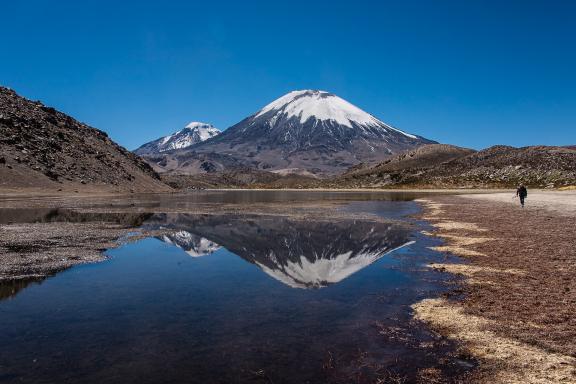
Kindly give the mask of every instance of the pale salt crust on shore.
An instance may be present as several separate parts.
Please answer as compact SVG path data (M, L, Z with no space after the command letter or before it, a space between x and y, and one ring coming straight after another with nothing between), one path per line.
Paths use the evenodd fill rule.
M548 352L543 350L505 337L501 337L485 328L490 322L486 319L464 313L463 309L456 304L444 299L426 299L412 306L415 313L415 318L429 324L434 328L449 338L464 342L471 353L476 357L487 363L502 367L494 374L489 383L529 384L575 383L573 374L576 361L573 357Z

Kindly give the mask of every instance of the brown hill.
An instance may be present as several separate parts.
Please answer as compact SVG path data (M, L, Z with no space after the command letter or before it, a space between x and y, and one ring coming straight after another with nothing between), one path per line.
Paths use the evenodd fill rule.
M70 191L74 190L112 192L153 192L171 190L161 182L158 176L150 166L137 156L112 141L106 133L79 122L69 116L43 104L25 99L8 88L0 87L0 190L15 190Z
M273 189L305 187L310 188L318 184L318 180L310 177L293 174L282 174L259 170L251 168L239 168L237 169L192 175L174 172L162 173L161 178L165 183L174 188L179 189L199 189L222 188L269 188Z
M431 145L422 147L420 155L418 150L406 152L374 167L366 169L357 169L327 182L330 187L358 187L362 188L373 187L396 187L400 186L415 187L512 187L521 183L533 187L558 187L576 184L576 150L570 147L537 146L517 148L506 146L495 146L476 152L452 146Z
M187 149L179 149L156 154L145 154L141 155L146 162L151 165L154 170L160 174L168 173L172 172L181 175L202 175L230 171L252 169L257 169L252 164L229 155L217 153L200 153Z
M366 174L371 174L377 172L389 172L416 168L427 169L458 158L472 154L476 151L470 149L444 144L428 144L414 149L403 152L384 161L374 166L359 168L345 174L350 175L355 174L359 175Z

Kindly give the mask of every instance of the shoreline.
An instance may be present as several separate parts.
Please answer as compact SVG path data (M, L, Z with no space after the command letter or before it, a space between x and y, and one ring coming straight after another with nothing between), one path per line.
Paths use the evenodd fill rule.
M444 244L433 249L461 257L463 264L440 263L427 266L439 272L447 272L464 277L460 288L465 292L462 299L441 298L427 299L413 305L414 317L449 339L459 342L480 363L470 379L478 383L576 383L576 323L573 316L576 310L576 251L576 240L572 229L576 227L576 198L573 203L575 210L559 212L554 198L531 193L525 210L509 197L505 199L494 195L434 196L416 200L424 207L420 218L430 223L434 229L430 234L444 240Z
M118 191L118 192L94 189L95 190L86 189L75 192L71 190L65 190L61 191L32 188L0 188L0 199L13 198L33 198L42 197L51 198L72 197L81 198L113 196L124 196L128 197L135 196L187 194L201 192L259 191L272 192L344 192L348 193L377 192L410 193L431 193L454 194L479 194L505 192L513 190L509 188L439 188L344 188L280 188L276 189L272 188L213 188L184 190L186 189L157 192L147 192L137 191L133 192L125 191ZM538 191L547 192L555 192L559 189L538 189Z

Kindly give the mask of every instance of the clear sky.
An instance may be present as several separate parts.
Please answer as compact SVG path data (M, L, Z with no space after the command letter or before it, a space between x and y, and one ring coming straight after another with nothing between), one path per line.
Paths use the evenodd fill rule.
M16 0L1 2L0 83L31 99L38 99L110 134L113 139L130 149L177 130L190 121L206 121L224 130L283 94L296 89L319 89L332 92L396 127L434 140L478 149L499 143L517 146L540 144L555 145L576 144L576 1L565 0L425 1L299 1L196 1Z

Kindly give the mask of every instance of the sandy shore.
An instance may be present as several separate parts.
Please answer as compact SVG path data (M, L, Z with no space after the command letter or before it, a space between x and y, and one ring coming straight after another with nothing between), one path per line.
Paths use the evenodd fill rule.
M429 267L442 271L447 271L465 276L464 299L459 300L446 298L424 300L414 306L415 317L429 324L443 335L461 342L481 363L473 378L478 383L576 383L576 239L576 194L572 192L530 192L526 208L522 209L512 197L514 192L483 195L437 196L419 200L425 207L423 218L431 222L435 228L433 234L444 239L446 244L436 249L461 256L465 262L461 264L436 264Z
M138 240L145 237L159 235L163 231L146 231L134 228L132 221L115 220L107 221L103 220L92 222L60 222L0 224L0 282L7 281L36 279L49 276L75 265L106 260L103 251L117 247L125 242Z
M526 201L525 209L529 211L544 209L566 216L576 216L576 191L551 191L536 190L530 191ZM472 194L464 196L465 197L477 200L479 199L487 201L518 205L518 198L515 198L515 191L508 192L481 194Z

